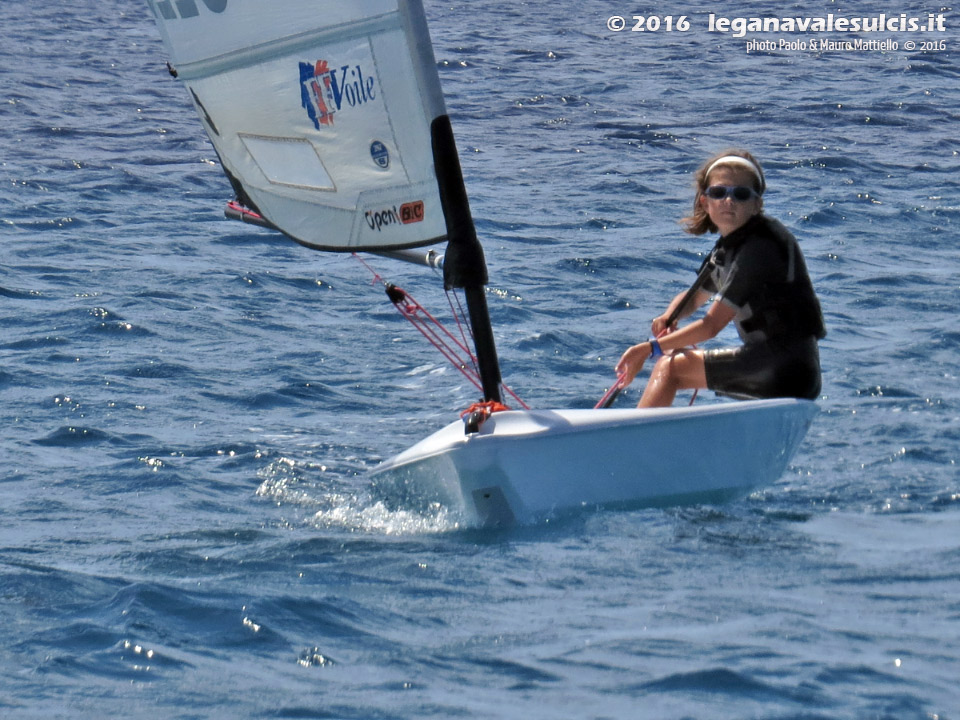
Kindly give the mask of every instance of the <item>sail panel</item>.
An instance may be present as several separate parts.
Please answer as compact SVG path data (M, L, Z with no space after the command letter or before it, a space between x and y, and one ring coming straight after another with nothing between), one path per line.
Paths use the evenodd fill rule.
M336 190L332 180L311 144L303 139L270 138L240 134L238 136L253 160L269 182L281 185L288 185L313 190Z
M447 233L434 168L430 134L430 123L445 111L420 0L270 0L192 0L172 2L149 0L179 78L185 85L226 172L239 182L252 203L269 222L303 244L330 250L387 249L421 245L441 240Z

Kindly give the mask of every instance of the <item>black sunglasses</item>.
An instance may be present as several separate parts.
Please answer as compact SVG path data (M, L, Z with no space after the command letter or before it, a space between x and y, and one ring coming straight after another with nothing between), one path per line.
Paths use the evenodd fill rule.
M735 201L745 202L757 196L756 192L753 188L746 186L737 186L711 185L705 189L704 194L711 199L722 200L731 195Z

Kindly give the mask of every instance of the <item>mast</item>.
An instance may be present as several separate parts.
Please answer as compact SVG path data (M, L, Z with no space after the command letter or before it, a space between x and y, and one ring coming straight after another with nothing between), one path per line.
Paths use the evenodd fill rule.
M431 125L432 146L441 203L447 227L448 243L443 266L445 288L463 288L476 349L484 400L502 402L500 386L501 376L484 287L489 280L482 248L477 237L463 180L461 168L449 116L444 114L434 119Z
M426 18L421 0L398 0L400 14L412 43L412 50L419 60L414 65L425 102L433 110L430 131L434 167L448 238L443 267L445 288L463 288L475 346L484 400L502 402L500 369L484 289L488 279L484 255L475 230L450 120L447 114Z

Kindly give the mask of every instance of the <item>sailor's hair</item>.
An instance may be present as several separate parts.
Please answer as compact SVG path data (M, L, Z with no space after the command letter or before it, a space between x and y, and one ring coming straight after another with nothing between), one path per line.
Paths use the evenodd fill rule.
M749 159L739 155L724 155L716 160L709 166L704 175L704 180L706 180L714 169L722 165L737 165L746 168L752 172L759 181L759 191L761 195L765 189L765 180L762 172L756 164Z

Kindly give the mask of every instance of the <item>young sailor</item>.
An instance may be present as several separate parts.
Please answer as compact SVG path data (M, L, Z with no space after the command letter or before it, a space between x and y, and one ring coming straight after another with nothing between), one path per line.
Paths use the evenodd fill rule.
M624 388L631 383L651 355L658 358L638 407L670 406L678 390L704 388L736 396L817 398L821 387L818 342L826 333L819 303L796 239L782 224L762 213L765 178L758 161L747 151L729 150L711 158L697 172L693 215L685 219L687 232L697 235L717 230L721 237L701 269L700 284L691 292L678 294L663 313L652 321L653 340L640 343L626 350L615 367ZM744 344L738 347L703 351L688 348L715 337L732 319ZM716 296L704 316L680 329L667 323L673 318L687 316Z

